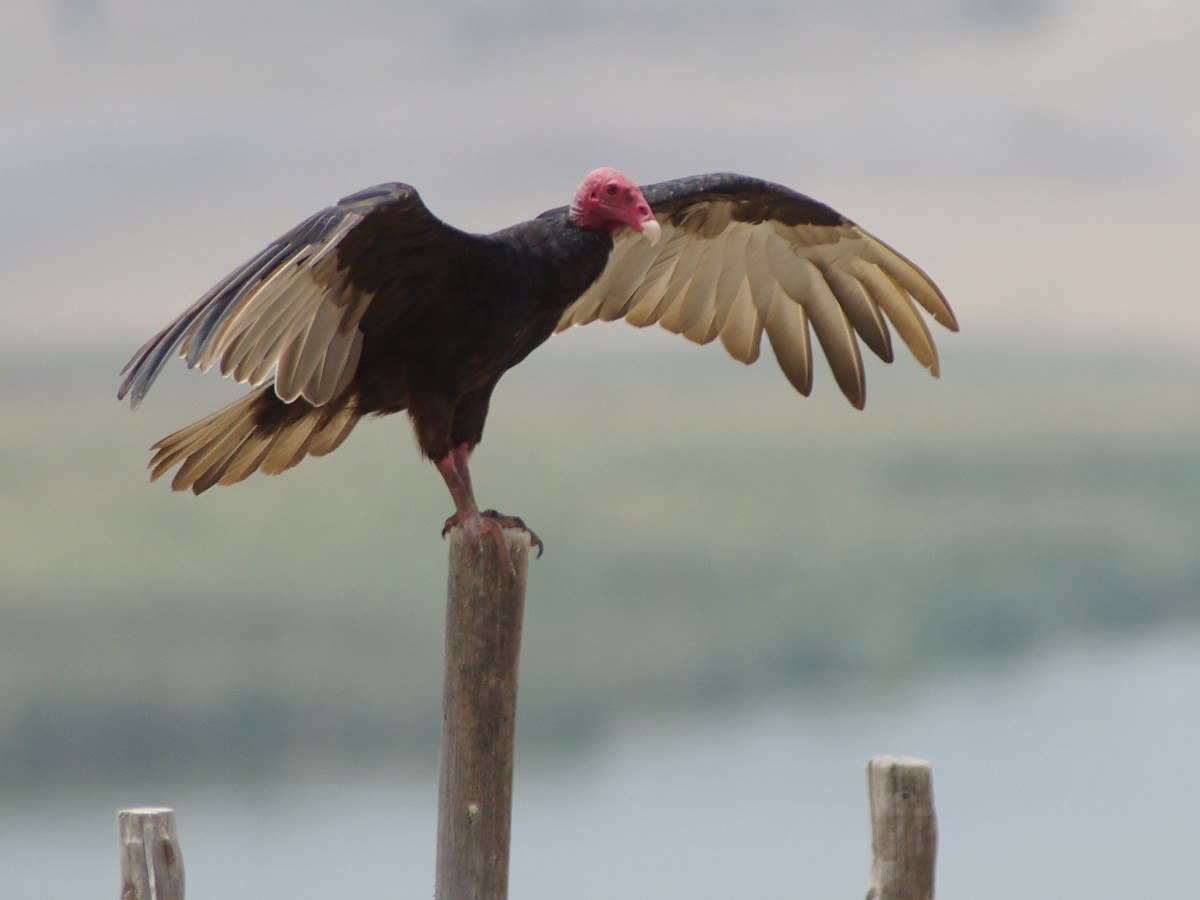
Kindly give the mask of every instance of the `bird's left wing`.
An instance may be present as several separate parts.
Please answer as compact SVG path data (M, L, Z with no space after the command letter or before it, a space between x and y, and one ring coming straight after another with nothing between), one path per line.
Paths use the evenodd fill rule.
M124 367L118 398L128 395L136 408L168 358L177 351L191 366L206 371L215 365L238 381L258 385L274 377L275 392L287 403L300 397L319 407L340 394L356 371L364 337L358 326L376 291L353 277L346 256L360 256L380 236L374 228L357 228L374 213L386 216L393 237L397 231L396 220L403 220L403 231L454 231L430 214L413 187L389 182L353 194L302 222L227 276L185 312L144 345ZM346 252L347 243L355 245L352 255Z
M560 319L558 331L577 324L622 318L640 327L656 323L702 345L719 338L731 356L747 364L757 359L764 329L785 376L805 396L812 387L811 329L823 349L839 386L857 408L865 402L864 372L857 340L861 338L883 361L893 360L888 321L921 364L937 375L938 354L918 306L950 330L957 330L956 320L939 288L913 263L829 207L782 186L735 174L696 176L641 188L663 231L655 246L629 231L619 233L606 270Z

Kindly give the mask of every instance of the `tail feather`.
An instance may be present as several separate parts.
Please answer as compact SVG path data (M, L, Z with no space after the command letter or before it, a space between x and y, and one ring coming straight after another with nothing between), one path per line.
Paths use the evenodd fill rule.
M149 464L152 482L179 464L170 486L176 491L191 490L198 495L216 484L233 484L260 470L267 475L277 474L296 465L307 455L319 456L329 453L343 442L359 419L352 398L314 407L301 399L287 405L275 395L273 385L266 385L224 408L162 439L152 447L154 454Z

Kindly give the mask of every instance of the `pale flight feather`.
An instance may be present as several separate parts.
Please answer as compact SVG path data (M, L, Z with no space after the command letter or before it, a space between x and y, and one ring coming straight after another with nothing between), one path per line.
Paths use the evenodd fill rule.
M854 405L861 406L866 394L859 338L885 362L893 359L889 322L916 359L935 376L939 370L937 352L918 305L946 327L957 326L941 292L914 264L853 223L788 225L778 220L738 221L732 201L703 198L684 211L652 205L663 232L655 247L627 229L617 234L608 266L597 280L561 317L557 329L622 317L640 328L656 323L701 345L719 338L731 357L747 364L757 359L764 329L782 370L796 389L807 395L812 387L811 333L816 335L839 386Z

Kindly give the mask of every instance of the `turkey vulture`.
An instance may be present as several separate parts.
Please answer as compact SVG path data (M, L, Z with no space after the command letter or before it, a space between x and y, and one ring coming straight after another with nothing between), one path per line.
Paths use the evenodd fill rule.
M350 195L298 225L238 268L145 344L126 365L118 396L138 406L168 357L177 352L190 367L211 368L258 387L247 396L156 443L151 480L179 465L171 487L200 493L215 485L239 482L258 470L271 475L336 449L363 415L409 412L422 454L435 463L456 504L445 528L461 523L476 535L522 522L476 508L467 460L481 439L491 394L501 376L557 331L590 321L623 318L638 327L656 323L701 345L718 338L732 357L747 364L757 359L764 330L787 379L805 396L812 389L812 331L823 349L837 383L855 408L866 399L859 339L887 363L893 358L889 322L917 360L936 376L938 355L918 306L951 331L958 327L942 293L919 268L832 209L789 188L736 174L708 174L639 187L607 167L588 174L569 205L489 235L465 233L438 220L409 185L388 182Z

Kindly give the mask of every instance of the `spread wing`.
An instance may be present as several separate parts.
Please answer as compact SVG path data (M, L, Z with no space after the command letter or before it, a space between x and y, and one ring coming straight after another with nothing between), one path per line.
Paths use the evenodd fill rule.
M889 323L921 364L937 376L938 354L920 309L951 330L957 330L956 320L939 288L913 263L829 207L782 186L737 175L718 174L681 179L641 188L663 231L654 247L629 230L616 235L614 250L602 275L563 314L557 328L622 318L640 328L655 323L702 345L719 338L732 357L748 364L758 359L762 334L765 330L781 369L798 391L807 396L812 386L811 334L815 334L841 389L857 408L866 400L859 338L885 362L893 360Z
M356 371L364 340L358 324L385 279L377 266L381 248L408 241L429 244L431 236L463 235L432 216L412 186L389 182L352 194L293 228L225 278L142 347L124 367L118 398L128 395L136 408L169 357L176 353L204 372L215 366L238 381L260 386L273 377L275 393L287 403L302 397L315 407L325 404L343 391Z

